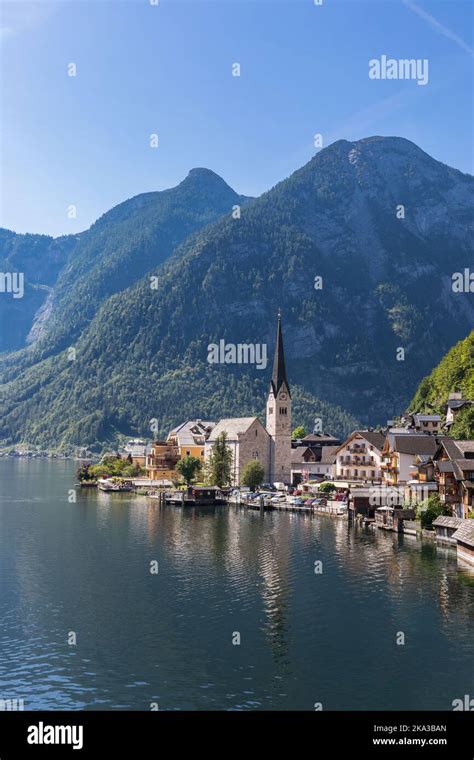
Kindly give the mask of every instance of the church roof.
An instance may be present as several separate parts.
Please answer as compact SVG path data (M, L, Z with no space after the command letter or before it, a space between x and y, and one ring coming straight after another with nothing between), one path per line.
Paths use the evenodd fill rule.
M259 417L232 418L223 419L218 422L208 439L211 442L215 440L222 432L226 432L228 440L237 440L239 435L244 434Z
M290 390L286 375L284 352L281 323L281 316L279 312L278 316L277 335L276 342L272 377L270 387L276 397L282 385L285 385L291 398Z

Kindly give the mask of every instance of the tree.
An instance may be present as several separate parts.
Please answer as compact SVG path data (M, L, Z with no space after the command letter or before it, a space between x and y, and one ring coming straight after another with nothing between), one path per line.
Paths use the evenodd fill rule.
M450 427L449 435L456 439L463 439L468 440L474 438L474 405L470 405L465 407L458 412L451 428Z
M292 434L292 438L295 439L301 439L305 437L306 435L306 431L304 427L302 426L298 426L293 430Z
M432 494L418 506L417 511L418 516L420 517L421 527L431 529L433 521L440 515L448 515L449 513L444 504L442 503L438 494Z
M208 470L210 483L221 488L230 484L231 477L232 451L227 444L227 435L224 430L215 440L209 459L209 466Z
M245 464L241 478L243 485L250 487L252 491L263 482L265 474L264 468L259 461L252 459Z
M82 482L94 480L94 476L90 472L90 464L83 464L77 467L76 476L79 481Z
M329 495L331 493L336 490L336 487L334 483L326 482L322 483L321 483L318 490L321 492Z
M181 475L186 484L189 485L196 477L201 468L201 460L197 457L188 455L181 459L177 462L176 467L177 472Z

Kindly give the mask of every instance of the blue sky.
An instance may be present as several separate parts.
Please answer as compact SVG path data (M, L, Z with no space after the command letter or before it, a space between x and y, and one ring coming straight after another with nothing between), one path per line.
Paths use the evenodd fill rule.
M204 166L214 170L239 192L257 196L308 161L315 152L313 134L322 133L324 146L340 138L353 140L375 134L405 136L439 160L464 171L473 173L472 119L472 2L460 0L324 0L320 7L311 0L190 0L160 0L156 7L147 0L92 0L53 2L3 2L1 33L2 78L0 83L2 176L0 225L19 232L38 232L57 235L83 230L110 207L138 193L167 188L180 182L192 167ZM371 80L368 75L368 60L381 57L429 59L429 82L425 87L412 80ZM149 148L150 134L158 133L159 148ZM77 219L67 218L70 204L77 206ZM67 76L69 63L76 63L77 76ZM241 77L232 76L232 64L240 63Z

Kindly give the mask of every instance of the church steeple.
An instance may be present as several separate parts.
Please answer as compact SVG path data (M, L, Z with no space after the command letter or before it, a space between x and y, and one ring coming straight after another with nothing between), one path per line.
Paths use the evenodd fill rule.
M281 315L278 311L277 334L273 370L267 399L266 414L266 428L270 438L270 456L269 469L270 475L269 482L290 482L291 474L291 396L286 374L281 321Z
M279 309L278 314L277 334L272 377L270 384L270 388L273 392L274 396L276 397L282 385L286 385L286 389L291 399L291 395L289 385L287 380L286 373L284 353L281 320L281 313Z

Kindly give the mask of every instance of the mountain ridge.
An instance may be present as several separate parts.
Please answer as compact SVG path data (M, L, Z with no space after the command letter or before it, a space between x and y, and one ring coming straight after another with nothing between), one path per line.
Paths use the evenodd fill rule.
M72 340L79 357L73 368L66 363L60 344L50 353L23 365L17 374L4 362L5 413L0 431L2 441L27 440L52 441L52 430L61 428L61 441L79 443L81 409L88 420L87 428L94 443L124 431L145 434L151 417L161 419L164 429L180 419L170 417L170 407L176 404L180 415L211 417L220 409L227 414L257 413L261 402L259 378L239 368L210 369L206 361L206 345L219 340L272 344L276 311L282 308L290 381L310 400L301 406L299 422L312 426L311 406L326 404L328 430L333 416L342 434L354 423L375 424L401 412L421 379L455 340L466 335L474 321L474 309L468 293L454 299L449 278L455 267L462 268L471 255L473 178L436 161L404 138L373 138L355 142L339 141L319 152L304 166L258 198L242 205L240 218L233 218L230 212L188 236L158 265L156 290L151 290L147 275L107 298ZM395 217L398 205L405 205L405 219ZM396 353L403 346L405 362L397 362ZM321 291L314 288L315 276L323 279Z

